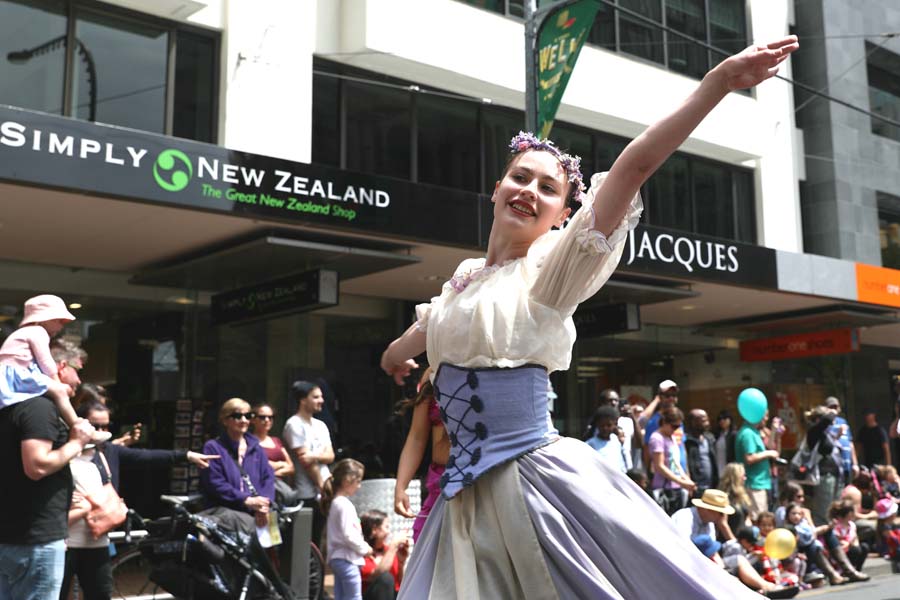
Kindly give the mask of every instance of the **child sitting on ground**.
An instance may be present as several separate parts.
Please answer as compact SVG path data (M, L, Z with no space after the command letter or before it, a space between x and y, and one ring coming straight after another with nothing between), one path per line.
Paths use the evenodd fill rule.
M68 397L74 393L69 385L60 382L56 363L50 353L50 340L62 330L66 323L74 321L75 317L68 311L62 299L53 295L41 295L29 299L25 302L23 319L18 329L7 337L0 348L0 409L39 396L46 395L54 401L64 422L71 428L78 419ZM98 432L93 435L94 442L107 441L111 436L110 432Z
M787 587L799 585L801 577L795 570L799 567L792 565L793 569L788 569L782 560L773 558L767 555L765 551L765 539L775 528L775 514L765 511L758 515L756 525L759 530L759 537L755 546L755 551L761 551L759 571L763 578L775 584Z
M877 469L877 475L883 491L887 495L895 499L900 499L900 479L896 468L890 464L886 466L882 466Z
M900 517L897 516L898 508L898 504L891 498L883 498L876 503L875 509L878 515L878 532L883 544L886 554L886 558L891 561L893 573L900 573Z

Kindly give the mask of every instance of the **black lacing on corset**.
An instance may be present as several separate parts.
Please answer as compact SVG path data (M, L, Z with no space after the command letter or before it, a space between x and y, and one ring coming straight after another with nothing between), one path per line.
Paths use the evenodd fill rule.
M488 429L484 422L478 421L472 424L475 414L481 413L484 408L484 401L474 392L467 398L468 393L477 389L479 385L478 377L475 371L469 371L465 382L451 394L443 394L437 385L434 386L435 397L439 405L441 417L447 430L451 445L451 452L445 467L445 471L440 480L441 489L452 483L459 483L467 487L473 485L475 474L467 469L476 466L481 459L482 451L479 443L488 438ZM468 405L459 419L449 415L447 410L455 401ZM468 462L464 465L459 463L464 454L468 456Z

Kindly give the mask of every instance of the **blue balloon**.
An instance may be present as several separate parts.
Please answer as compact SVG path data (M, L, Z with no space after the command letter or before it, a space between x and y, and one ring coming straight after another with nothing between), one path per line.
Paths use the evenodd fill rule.
M759 423L763 418L768 406L767 399L763 392L756 388L747 388L739 394L737 402L738 410L743 419L749 423L754 424Z

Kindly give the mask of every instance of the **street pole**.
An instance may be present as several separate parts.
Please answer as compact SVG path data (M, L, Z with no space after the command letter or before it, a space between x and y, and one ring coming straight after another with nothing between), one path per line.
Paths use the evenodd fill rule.
M525 86L525 126L526 130L537 134L537 90L536 49L538 30L538 23L536 18L537 6L537 0L525 0L524 4L525 18L525 63L526 67Z

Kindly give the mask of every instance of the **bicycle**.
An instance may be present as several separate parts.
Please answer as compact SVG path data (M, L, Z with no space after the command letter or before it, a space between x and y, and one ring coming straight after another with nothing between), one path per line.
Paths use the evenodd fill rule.
M270 598L293 599L293 595L275 571L255 537L224 531L208 518L190 513L184 506L200 498L184 496L162 496L161 500L173 506L173 515L152 521L144 520L131 510L123 531L111 532L110 538L129 545L112 559L113 583L113 598L128 600L151 600L177 597L194 598L247 596L252 585ZM320 599L324 588L324 560L317 546L310 541L310 560L309 599ZM278 511L280 528L286 529L303 503L295 507L283 508ZM146 529L131 529L136 520Z

